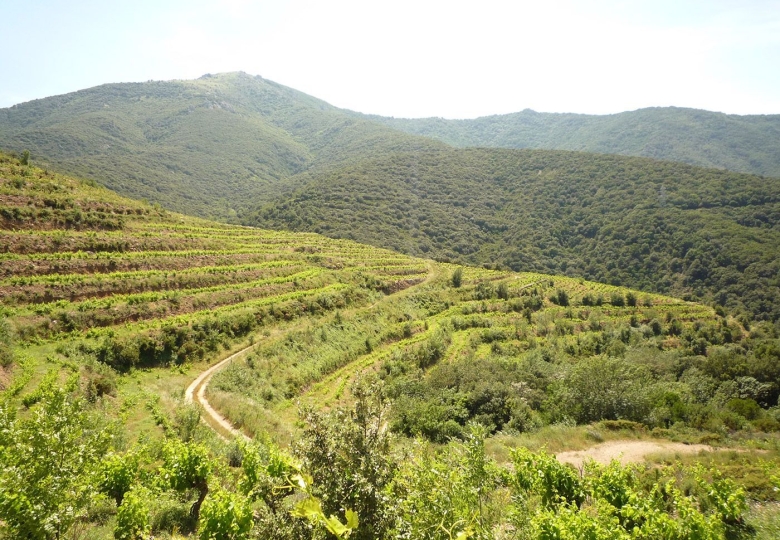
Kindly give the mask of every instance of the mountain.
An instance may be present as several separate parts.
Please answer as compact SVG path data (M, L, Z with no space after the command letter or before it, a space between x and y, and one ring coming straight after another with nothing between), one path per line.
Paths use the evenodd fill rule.
M664 293L701 298L763 318L780 320L780 178L755 176L642 158L545 150L449 149L384 156L305 176L299 189L262 206L245 218L245 224L313 232L365 242L411 254L471 264L497 265L517 270L563 274Z
M409 133L433 138L457 147L480 147L558 149L645 157L682 162L699 166L721 168L738 172L780 177L780 114L740 116L686 108L649 108L609 115L539 113L531 110L466 120L449 120L440 118L400 119L372 116L368 117Z
M0 110L0 147L18 152L28 148L37 164L96 180L121 194L158 203L172 210L225 220L235 216L250 202L284 191L289 176L321 165L348 161L357 157L402 149L442 147L442 143L405 133L347 113L303 93L245 73L230 73L186 81L109 84L65 95L38 100Z
M366 116L340 109L283 85L242 73L228 73L187 81L111 84L0 110L0 147L31 150L34 163L91 178L120 193L160 204L166 208L215 219L351 238L412 254L468 263L563 274L707 300L762 318L778 320L778 210L779 116L737 117L684 109L650 109L610 116L548 115L529 112L467 121L397 120ZM768 174L759 177L648 159L546 150L457 149L447 145L546 145L615 153L634 153Z
M251 206L269 200L296 187L292 179L299 173L400 151L441 149L447 145L464 146L561 149L642 156L780 177L780 116L736 116L689 109L657 108L604 116L536 113L532 111L468 120L419 119L405 120L363 115L334 107L313 97L265 79L240 73L205 75L198 80L110 84L0 109L0 147L18 153L27 148L39 165L93 179L121 194L158 203L169 209L222 220L235 220Z

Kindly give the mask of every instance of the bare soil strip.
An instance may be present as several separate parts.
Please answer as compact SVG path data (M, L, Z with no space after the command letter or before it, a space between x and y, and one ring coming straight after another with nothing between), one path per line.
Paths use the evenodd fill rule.
M228 364L233 360L256 346L256 344L252 344L234 353L201 373L188 387L185 392L185 401L199 404L203 409L205 413L205 421L217 434L224 438L242 437L247 440L251 439L238 429L237 429L224 417L213 408L208 402L205 396L206 389L213 375Z
M644 461L647 457L653 454L689 454L712 451L712 446L700 444L688 444L666 441L609 441L584 450L561 452L556 455L557 459L564 463L568 463L578 468L582 467L583 463L590 459L602 464L606 464L616 459L622 464Z

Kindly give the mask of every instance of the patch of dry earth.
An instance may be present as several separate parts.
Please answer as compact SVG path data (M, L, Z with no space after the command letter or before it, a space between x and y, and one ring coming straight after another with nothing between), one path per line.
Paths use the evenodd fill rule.
M562 452L555 455L560 462L571 464L579 469L587 459L591 459L602 464L607 464L615 459L624 464L643 461L652 454L691 454L712 451L712 446L700 444L686 444L668 441L609 441L584 450Z

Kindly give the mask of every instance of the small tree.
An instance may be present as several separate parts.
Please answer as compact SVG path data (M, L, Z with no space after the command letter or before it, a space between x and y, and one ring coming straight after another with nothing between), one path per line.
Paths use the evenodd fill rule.
M569 306L569 299L568 295L566 291L561 289L558 289L555 294L550 297L551 301L556 304L564 307Z
M451 280L453 287L457 288L461 287L462 283L462 277L463 273L462 268L459 267L454 271L452 275Z
M208 478L211 471L211 464L208 450L203 446L193 443L186 443L172 439L167 442L163 450L164 462L161 472L163 477L172 488L178 491L184 491L190 489L196 489L199 495L191 510L191 514L196 522L200 512L200 508L208 493Z
M393 477L393 463L389 455L390 446L385 417L387 405L380 386L360 379L351 387L355 403L352 410L339 409L328 414L322 414L307 410L303 412L304 429L297 451L303 463L303 468L311 474L314 488L313 493L321 502L321 508L312 508L312 512L334 517L344 512L347 523L350 524L350 514L343 509L353 509L360 522L355 524L350 539L382 539L393 520L393 505L383 491ZM319 501L314 500L309 504L316 505Z
M24 150L20 159L20 163L25 166L29 165L30 151L28 150Z
M610 302L611 304L616 307L621 307L625 306L625 300L624 296L620 293L619 292L615 292L611 294Z
M498 298L504 300L508 300L509 296L509 294L508 287L506 283L503 282L498 285L497 290L497 294Z
M73 378L65 389L54 386L44 389L41 400L24 418L17 418L11 404L0 400L0 536L7 532L9 538L23 538L37 540L61 538L75 521L85 515L89 503L97 493L94 478L101 457L107 449L111 431L99 425L95 416L89 414L85 400L73 396L78 381Z

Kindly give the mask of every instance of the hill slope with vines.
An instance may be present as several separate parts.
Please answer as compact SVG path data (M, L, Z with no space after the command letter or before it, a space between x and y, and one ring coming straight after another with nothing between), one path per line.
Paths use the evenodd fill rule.
M276 232L204 221L121 197L90 182L59 176L0 154L0 261L0 536L48 539L80 534L95 538L161 537L318 539L327 538L576 538L686 537L725 538L726 534L769 539L777 517L777 449L780 348L776 326L766 323L749 325L708 306L656 294L562 276L471 268L416 258L369 246L310 233ZM658 466L589 465L580 472L557 461L549 451L580 448L592 441L627 438L673 439L712 445L712 453ZM200 409L184 401L184 390L207 366L248 345L253 349L215 374L206 392L209 402L253 441L225 441L200 422Z
M639 158L534 150L464 149L387 155L307 176L299 189L262 207L244 219L247 224L307 231L366 242L407 253L468 264L498 265L516 270L562 274L704 300L762 319L779 320L780 180Z

